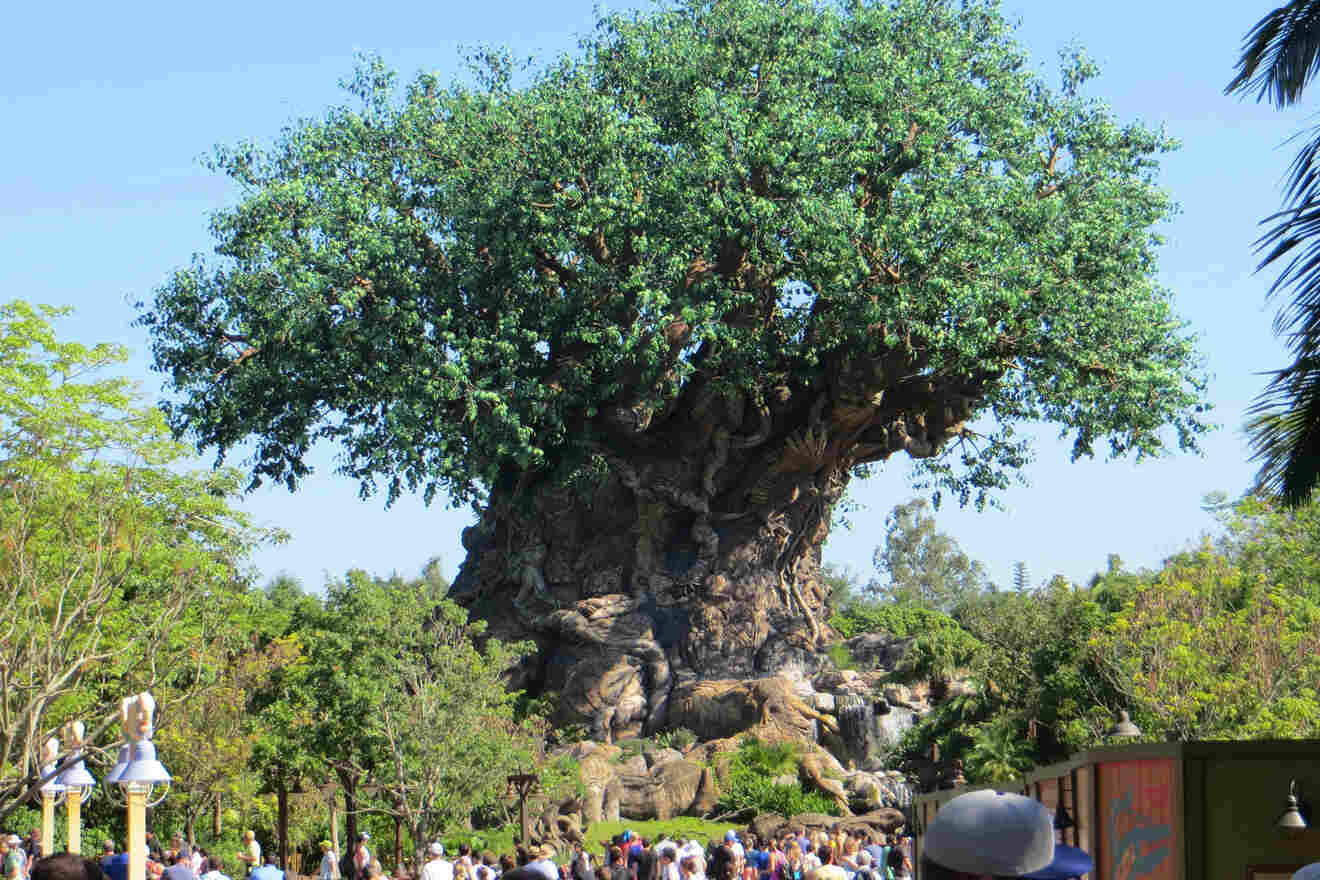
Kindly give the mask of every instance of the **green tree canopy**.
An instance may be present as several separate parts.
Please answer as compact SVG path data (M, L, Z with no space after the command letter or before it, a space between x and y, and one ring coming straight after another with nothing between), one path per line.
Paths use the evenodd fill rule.
M0 608L0 818L7 814L36 782L38 745L66 719L86 720L93 748L112 742L120 697L158 687L162 710L205 689L231 648L250 628L245 608L250 597L246 556L255 544L278 533L255 528L235 505L241 481L234 470L187 472L186 448L171 439L160 412L141 404L127 379L106 374L124 359L123 350L109 344L90 347L59 340L51 323L62 312L15 302L0 306Z
M954 537L937 530L930 503L926 499L918 498L896 506L886 519L885 543L874 550L874 567L886 580L871 582L867 589L875 596L888 600L919 605L948 613L992 586L983 565L965 554Z
M1123 124L1079 89L1095 68L1081 57L1065 62L1061 92L1039 81L992 3L691 1L640 16L608 15L579 51L525 77L501 54L478 55L471 82L447 84L423 74L396 101L392 75L373 61L350 84L361 104L293 125L275 145L220 149L214 164L243 187L241 203L214 216L218 260L179 271L143 309L156 363L182 395L166 406L172 426L223 454L254 440L253 477L297 483L314 440L330 439L345 451L342 470L363 483L465 497L524 472L556 479L602 450L624 457L705 398L737 388L762 405L792 400L796 426L818 421L817 396L828 392L836 424L853 426L831 440L857 464L908 451L963 500L998 486L1027 461L1027 443L1013 425L1047 420L1072 436L1074 455L1160 453L1170 442L1190 448L1203 427L1202 381L1191 342L1155 279L1156 228L1172 205L1154 183L1158 158L1174 141L1139 124ZM966 440L955 457L935 457L950 438Z

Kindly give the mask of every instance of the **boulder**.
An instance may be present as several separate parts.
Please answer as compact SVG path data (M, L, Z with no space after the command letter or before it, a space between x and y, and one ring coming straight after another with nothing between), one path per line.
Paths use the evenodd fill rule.
M839 821L837 817L816 813L804 813L795 815L788 820L787 825L803 828L808 832L818 831L828 831Z
M618 771L619 775L634 775L645 776L649 770L648 764L645 757L641 754L634 754L621 761L618 765Z
M882 808L859 815L837 820L833 827L850 831L859 830L868 831L873 834L878 833L891 833L905 824L905 817L901 810L890 808Z
M602 822L618 822L620 818L620 808L621 788L620 781L616 778L605 788L602 807Z
M831 667L820 672L813 680L813 685L817 691L829 691L837 693L852 692L866 689L865 682L857 671L849 669L838 669Z
M653 768L658 765L669 761L682 759L683 755L678 750L670 748L662 748L658 749L652 749L645 752L644 757L649 768Z
M751 834L755 835L758 840L765 841L777 836L779 830L786 822L785 817L775 813L759 814L751 820L747 829Z
M913 639L900 637L886 633L864 633L846 641L845 645L850 655L862 666L869 670L878 669L889 671L898 666Z
M849 777L847 787L850 804L864 812L883 806L883 787L873 774L859 772Z
M715 772L712 768L704 767L697 792L688 810L689 815L703 816L712 815L718 805L720 792Z
M653 819L666 820L688 812L696 799L702 784L705 768L682 759L658 765L650 774L621 773L618 778L619 788L619 812L621 817L639 820Z

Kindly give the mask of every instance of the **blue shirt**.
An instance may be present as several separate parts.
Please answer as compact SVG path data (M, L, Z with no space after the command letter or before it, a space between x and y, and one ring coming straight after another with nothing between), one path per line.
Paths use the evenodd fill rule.
M101 867L108 880L128 880L129 858L127 852L120 852L102 860Z
M253 870L249 875L250 880L285 880L285 873L273 864L266 864L261 867Z

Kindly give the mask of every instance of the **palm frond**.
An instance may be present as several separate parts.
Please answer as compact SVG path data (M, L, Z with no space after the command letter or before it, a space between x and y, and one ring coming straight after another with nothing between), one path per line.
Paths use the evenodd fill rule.
M1298 506L1309 500L1320 481L1320 356L1298 357L1294 364L1273 374L1273 379L1249 409L1245 429L1250 438L1251 460L1261 463L1256 479L1257 487L1280 498L1289 506Z
M1255 91L1257 101L1267 98L1279 108L1295 103L1307 84L1320 70L1320 0L1294 0L1263 17L1244 38L1243 52L1238 64L1238 73L1225 89L1226 94Z

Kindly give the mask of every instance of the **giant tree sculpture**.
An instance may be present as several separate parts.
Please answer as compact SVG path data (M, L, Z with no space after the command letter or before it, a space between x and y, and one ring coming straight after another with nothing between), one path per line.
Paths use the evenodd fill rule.
M214 218L219 261L178 272L144 311L157 365L180 394L167 408L174 427L221 454L253 441L252 476L297 485L313 442L328 439L344 452L342 471L370 490L441 492L478 510L453 594L493 620L495 633L536 636L543 647L528 684L562 693L564 710L609 733L662 724L667 696L678 678L752 675L790 662L821 635L820 551L835 506L857 469L907 452L937 485L967 503L1003 486L1029 459L1016 424L1050 421L1072 436L1074 454L1157 454L1173 444L1189 449L1203 427L1198 357L1155 277L1156 227L1171 205L1154 183L1156 156L1173 145L1163 134L1118 122L1078 91L1091 66L1072 58L1057 94L1038 81L991 3L690 0L647 16L606 18L581 50L524 80L504 57L479 55L468 86L418 76L399 101L381 64L365 64L352 86L362 105L293 126L273 148L221 150L215 163L244 187L243 200Z

